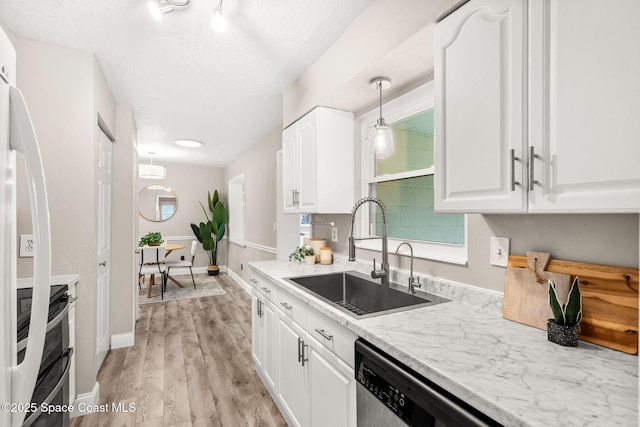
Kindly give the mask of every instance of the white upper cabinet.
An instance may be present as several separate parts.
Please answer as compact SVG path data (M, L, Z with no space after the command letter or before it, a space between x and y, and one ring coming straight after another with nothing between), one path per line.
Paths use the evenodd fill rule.
M610 2L598 0L472 0L437 24L435 32L436 160L435 188L437 212L639 212L640 208L640 105L635 99L640 92L640 29L633 20L640 14L640 2L629 0Z
M558 0L554 1L535 1L530 4L530 45L529 144L534 149L533 170L533 190L530 196L529 211L537 212L638 212L640 208L640 71L640 2L636 0Z
M283 131L283 185L284 213L349 213L354 201L354 120L353 113L324 107L317 107Z

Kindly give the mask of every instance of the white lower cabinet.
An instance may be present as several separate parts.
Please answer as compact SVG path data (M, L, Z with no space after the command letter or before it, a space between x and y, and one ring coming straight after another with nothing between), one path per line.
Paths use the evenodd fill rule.
M262 377L269 387L275 388L276 356L275 336L276 330L276 312L273 303L255 291L252 297L252 307L253 311L252 320L252 340L253 344L252 349L253 360L257 370L262 373Z
M311 399L311 426L320 427L326 426L339 427L356 426L356 386L353 369L340 360L337 356L329 352L310 338L309 343L309 379Z
M345 349L352 348L357 337L352 333L283 290L273 288L269 296L276 304L259 291L265 280L260 277L253 281L255 287L252 294L252 348L254 365L289 425L302 427L313 426L347 427L356 425L356 386L352 364L354 360L344 360L340 358L352 358L353 352ZM306 326L307 315L310 323Z

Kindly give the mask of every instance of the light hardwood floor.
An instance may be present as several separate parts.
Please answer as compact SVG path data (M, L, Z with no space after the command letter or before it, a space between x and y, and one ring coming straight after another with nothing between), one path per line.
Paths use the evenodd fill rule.
M109 412L92 414L72 419L70 427L124 426L286 426L284 420L252 366L251 347L251 301L248 295L226 275L220 274L217 279L227 294L217 296L143 305L137 326L134 346L109 352L98 375L100 386L100 404L108 404ZM112 411L112 403L135 404L135 410L129 413Z

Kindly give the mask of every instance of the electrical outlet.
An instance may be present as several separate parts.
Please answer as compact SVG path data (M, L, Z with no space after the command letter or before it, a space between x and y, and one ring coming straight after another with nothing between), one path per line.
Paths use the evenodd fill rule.
M331 241L334 242L338 242L338 228L336 227L331 227Z
M496 266L507 267L508 262L508 258L510 251L510 238L506 237L499 237L491 236L490 260L490 264Z
M34 257L35 248L35 244L33 235L20 235L19 252L19 257L23 258L24 257Z

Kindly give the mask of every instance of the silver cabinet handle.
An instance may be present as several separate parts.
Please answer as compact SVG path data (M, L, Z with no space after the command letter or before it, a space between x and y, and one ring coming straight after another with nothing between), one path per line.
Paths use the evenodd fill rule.
M299 337L298 338L298 361L302 363L303 368L308 360L309 359L305 357L305 348L309 346L304 343L304 340Z
M515 156L515 149L511 149L510 152L511 162L511 166L510 191L515 191L515 187L521 185L520 182L516 181L515 172L515 162L521 160L519 157Z
M107 263L106 261L103 261L99 263L100 266L105 267L106 267Z
M287 310L291 310L292 308L293 307L289 305L285 302L281 302L280 304Z
M272 292L271 291L269 288L265 287L261 287L261 288L264 292L268 294Z
M261 299L258 298L256 302L256 312L257 316L261 318L262 316L262 303Z
M539 160L540 156L536 154L535 153L535 148L534 146L530 146L529 165L529 186L528 190L533 192L534 188L534 184L539 184L540 182L536 180L535 179L534 159L538 158Z
M324 338L328 340L332 340L334 336L326 334L325 330L323 329L319 329L317 328L314 330Z
M250 281L255 284L259 283L258 282L256 279L252 278L251 277Z

